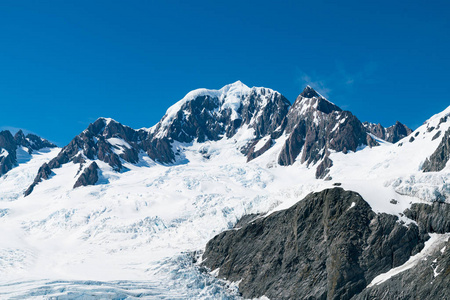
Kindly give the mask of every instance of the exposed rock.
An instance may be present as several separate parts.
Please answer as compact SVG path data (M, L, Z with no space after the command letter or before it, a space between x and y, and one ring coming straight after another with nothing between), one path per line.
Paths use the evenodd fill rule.
M428 158L427 158L422 167L423 172L436 172L440 171L445 168L446 165L449 160L450 156L450 128L445 133L440 144L433 154Z
M89 167L85 168L75 183L73 188L76 188L82 186L94 185L97 183L98 179L98 174L99 168L96 162L92 162L89 166Z
M24 196L28 196L34 189L34 188L37 184L43 180L45 180L49 179L52 173L51 169L47 163L44 163L39 169L37 175L34 180L33 182L24 193Z
M441 131L439 131L432 137L432 141L433 141L438 138L440 137L441 133Z
M152 129L151 138L153 145L159 144L155 140L177 141L187 143L193 142L195 140L199 142L220 140L224 136L230 138L241 128L245 126L254 130L254 141L268 135L273 135L277 137L282 134L282 123L288 111L290 103L283 95L270 89L253 87L249 88L240 82L236 82L217 91L200 89L192 92L168 110L166 114L158 124ZM153 148L150 152L161 163L171 162L155 156L160 152ZM165 159L169 159L175 156L169 153L170 147L165 146Z
M250 148L250 150L248 150L247 158L247 162L248 162L258 157L263 154L273 145L273 141L272 138L268 138L264 145L258 149L256 149L256 146L260 140L255 141Z
M152 159L157 162L164 163L170 163L175 161L175 155L171 147L171 143L169 139L165 138L157 138L159 139L146 140L143 144L147 151L148 156Z
M411 219L416 221L419 225L420 229L424 232L431 233L443 233L450 232L450 204L443 202L435 202L430 205L422 203L415 203L411 205L411 207L404 212L407 217Z
M306 135L306 123L303 119L298 124L293 130L290 134L283 147L279 155L278 160L279 165L292 165L300 153L305 143Z
M419 260L415 266L392 277L388 280L379 284L367 288L352 299L398 299L402 300L411 299L450 299L450 258L450 241L447 242L428 253L426 259ZM417 221L421 231L441 233L450 232L450 204L436 202L431 205L419 203L413 204L410 209L405 211L405 215Z
M0 134L0 176L5 174L14 167L17 163L16 156L16 152L17 146L12 135L9 131L1 131Z
M316 170L316 178L320 179L324 179L325 177L329 172L333 164L331 159L329 159L329 156L325 156L321 163L319 165Z
M339 107L325 99L310 87L308 86L298 97L286 116L285 127L285 133L289 135L278 157L278 163L281 165L291 165L298 159L303 163L310 165L322 160L316 171L316 178L324 178L326 174L325 170L332 166L332 162L326 155L331 150L347 153L349 151L356 151L358 147L363 145L374 146L379 144L367 134L366 129L358 119L348 111L342 111Z
M433 253L425 260L419 261L414 267L402 272L401 273L378 285L373 286L364 290L361 294L357 295L353 299L373 300L378 299L385 300L396 299L400 300L419 299L450 299L450 241L445 244L441 248L446 250L441 253L440 249L435 249Z
M384 128L381 124L377 124L366 122L363 123L367 130L375 136L391 143L395 143L412 133L412 130L405 125L397 121L394 125L387 128Z
M425 237L419 233L418 227L413 224L406 226L399 223L397 217L391 215L374 213L366 202L356 193L336 188L309 195L289 209L274 213L267 217L257 219L237 230L232 230L221 233L208 242L203 258L203 265L213 270L220 268L218 276L234 282L240 281L239 288L245 298L260 297L264 295L272 299L349 299L361 292L376 276L404 263L414 254L422 249Z
M40 150L44 148L54 148L57 146L47 140L40 137L34 134L29 134L25 135L22 130L20 130L14 135L14 139L17 145L18 146L22 146L28 149L28 151L30 154L35 150Z

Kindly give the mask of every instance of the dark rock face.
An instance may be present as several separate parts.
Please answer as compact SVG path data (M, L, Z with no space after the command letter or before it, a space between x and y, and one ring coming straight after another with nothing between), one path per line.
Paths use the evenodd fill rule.
M301 153L300 162L309 165L322 161L319 166L315 177L323 179L332 163L328 156L330 150L347 153L349 151L355 151L360 146L367 145L371 147L378 144L367 134L366 129L358 119L348 111L343 111L338 107L321 96L310 87L308 86L299 96L287 114L285 124L285 133L289 134L284 146L279 154L278 163L281 165L292 165Z
M33 134L29 134L25 135L22 130L20 130L15 134L14 139L17 145L18 146L22 146L28 148L28 152L31 154L34 150L40 150L44 148L54 148L57 146L45 139Z
M438 147L432 155L428 158L427 158L422 167L423 172L437 172L443 170L449 160L450 156L450 128L444 135L441 142Z
M96 162L92 162L89 166L89 167L85 168L84 170L75 183L73 188L76 188L82 186L95 185L96 182L97 184L98 178L98 174L99 168Z
M24 135L22 130L19 130L13 137L10 131L0 131L0 176L5 174L15 166L17 165L17 148L22 146L28 149L28 153L31 154L33 150L40 150L43 148L52 148L57 146L48 141L33 134Z
M365 289L361 294L357 295L354 299L420 299L450 299L450 258L450 241L448 241L429 254L426 260L421 260L413 267L396 275L384 282ZM405 215L417 222L421 232L440 233L450 232L450 204L436 202L431 205L419 203L413 204L410 209L405 211ZM445 251L441 250L445 247Z
M282 94L266 88L248 88L239 82L232 85L225 87L222 94L199 95L182 103L175 115L166 114L156 126L152 134L153 145L168 144L154 141L165 139L169 141L175 140L181 142L189 143L195 140L199 142L210 141L217 141L225 136L229 138L233 136L237 130L246 125L255 131L254 141L269 135L278 137L282 132L280 127L288 111L290 103ZM236 96L240 98L239 106L236 111L224 104L231 95L227 94L227 89L237 89L245 90ZM171 159L174 155L169 153L166 145L164 159ZM162 162L168 162L161 157L157 159ZM151 151L152 157L156 154ZM249 153L244 151L245 156ZM251 150L248 146L246 150Z
M203 265L213 270L219 268L218 276L231 281L241 281L239 288L245 298L260 297L264 295L272 299L350 299L361 292L376 276L404 263L414 254L422 249L425 236L421 235L417 226L413 224L406 226L399 223L397 217L391 215L374 213L366 202L356 193L336 188L309 195L289 209L274 213L267 217L254 220L238 230L232 230L221 233L208 242L203 258Z
M52 173L51 169L47 163L44 163L39 169L37 175L34 180L33 182L24 193L24 196L28 196L33 190L36 185L43 180L46 180L50 178L52 174Z
M405 271L378 285L373 286L364 290L361 294L357 295L354 299L372 300L379 299L385 300L396 299L402 300L417 299L450 299L450 240L441 247L445 247L445 251L441 254L440 249L436 249L427 260L420 261L412 268ZM437 276L434 275L436 270Z
M329 173L329 169L331 168L333 164L331 158L330 160L328 156L325 156L321 163L319 165L316 170L316 178L320 179L324 179L327 174Z
M411 207L404 212L407 217L415 221L419 224L420 229L424 232L431 233L443 233L450 232L450 204L443 202L435 202L431 205L420 203L415 203L411 205Z
M397 121L394 125L387 128L384 128L381 124L377 124L365 122L363 123L367 130L378 138L382 139L391 143L395 143L412 133L412 130L405 125Z
M17 146L15 142L13 137L9 131L1 131L0 134L0 177L6 173L10 170L17 164L16 157L16 152Z
M93 123L89 125L87 129L77 136L66 146L62 148L58 155L49 162L45 168L50 170L58 168L69 162L84 164L86 160L94 160L98 159L110 165L115 170L120 172L123 168L122 161L133 163L139 162L138 153L142 149L138 143L141 139L146 137L146 132L142 131L137 131L112 120L100 118ZM43 180L48 179L47 173L38 172L33 184L25 191L25 196L29 195L37 184Z
M272 146L273 142L272 138L268 138L264 145L258 149L256 147L257 143L258 145L259 140L254 142L251 146L251 147L247 154L247 162L248 162L258 157L267 151Z

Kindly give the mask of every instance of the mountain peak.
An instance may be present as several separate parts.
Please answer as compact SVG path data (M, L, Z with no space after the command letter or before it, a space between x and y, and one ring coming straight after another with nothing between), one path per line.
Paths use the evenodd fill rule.
M300 95L301 96L305 98L311 98L316 97L318 98L323 97L318 93L309 85L308 84Z

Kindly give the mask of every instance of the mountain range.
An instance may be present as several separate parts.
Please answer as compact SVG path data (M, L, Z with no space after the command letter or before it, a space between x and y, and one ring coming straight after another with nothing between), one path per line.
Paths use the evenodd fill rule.
M0 294L6 297L55 296L91 296L100 291L118 296L156 298L213 298L328 299L418 299L430 295L435 299L449 298L450 238L450 171L450 108L433 116L414 131L398 121L389 127L361 121L349 111L342 110L308 85L292 103L276 90L260 87L248 87L239 81L217 90L201 89L192 91L171 107L157 124L150 128L134 129L109 118L99 118L61 149L34 134L0 132L0 225L4 233L0 247L0 269L9 279L0 283Z

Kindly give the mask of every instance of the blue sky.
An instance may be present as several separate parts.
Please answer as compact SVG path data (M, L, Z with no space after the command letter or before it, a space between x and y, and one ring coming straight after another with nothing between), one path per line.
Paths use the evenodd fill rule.
M312 1L81 1L0 1L0 126L20 127L37 133L63 146L98 117L111 117L134 128L151 127L163 116L167 108L194 88L219 88L238 79L250 86L265 86L279 91L292 102L308 83L339 106L352 112L362 121L379 122L386 127L399 120L414 128L450 105L450 48L449 1Z

